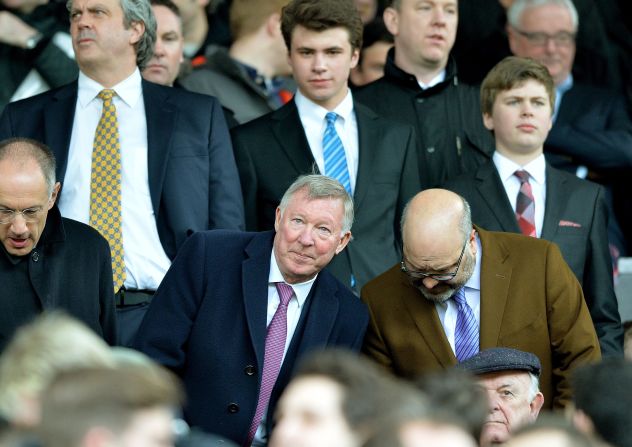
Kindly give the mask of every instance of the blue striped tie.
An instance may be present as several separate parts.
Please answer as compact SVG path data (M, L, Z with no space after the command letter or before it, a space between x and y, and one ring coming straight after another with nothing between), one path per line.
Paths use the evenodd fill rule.
M339 181L344 187L351 196L352 194L349 174L347 166L345 153L343 145L336 131L334 124L338 116L335 112L328 112L326 116L327 125L324 133L323 142L323 151L325 175L333 178Z
M479 349L479 328L473 312L466 300L464 289L462 286L452 297L457 305L458 311L455 332L455 354L458 361L461 362L478 353Z

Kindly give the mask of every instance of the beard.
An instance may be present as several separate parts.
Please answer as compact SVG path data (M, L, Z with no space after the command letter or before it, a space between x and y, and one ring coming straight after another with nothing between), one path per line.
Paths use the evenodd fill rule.
M476 264L476 257L468 249L465 254L458 273L453 279L448 282L440 282L431 289L426 288L421 281L417 286L417 288L425 298L435 303L441 304L451 298L456 291L465 285L472 275Z

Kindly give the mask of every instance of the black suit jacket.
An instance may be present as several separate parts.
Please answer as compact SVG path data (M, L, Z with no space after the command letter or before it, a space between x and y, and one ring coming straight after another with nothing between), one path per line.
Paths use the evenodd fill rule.
M238 177L225 120L219 102L214 98L142 81L142 86L146 113L149 187L160 240L167 255L172 259L186 238L193 232L215 228L243 229L243 208ZM0 118L0 140L9 137L29 137L43 142L51 148L57 159L57 179L64 179L77 99L77 82L65 86L22 101L9 104Z
M403 209L408 200L419 191L419 183L414 131L411 126L395 123L380 117L368 108L355 102L354 107L357 121L359 138L359 163L354 194L355 221L352 228L353 239L342 253L335 257L329 268L340 281L349 286L351 274L356 278L355 288L358 292L364 284L400 260L401 254L400 220ZM280 109L236 128L232 132L235 155L242 183L246 213L246 225L249 230L268 230L274 227L275 211L285 191L299 175L308 174L318 170L310 149L295 103L292 101Z
M49 211L44 229L36 247L21 262L28 262L25 270L20 269L10 261L4 248L0 246L0 269L3 278L25 273L28 277L14 280L14 284L28 284L29 289L12 296L6 287L0 287L0 349L1 351L19 326L31 320L36 315L28 315L22 312L23 303L18 302L22 299L28 300L34 293L37 303L37 307L43 311L61 309L84 323L111 345L116 343L116 323L110 251L107 241L93 228L70 219L62 218L56 205Z
M547 165L546 172L546 202L541 238L554 242L558 245L564 258L582 286L585 298L599 339L603 355L623 355L623 331L618 310L618 303L614 292L611 261L608 246L606 226L607 216L603 187L597 185ZM472 174L462 176L449 182L445 186L463 196L471 205L473 222L487 230L521 233L516 218L495 165L491 160Z
M188 399L185 415L190 424L231 439L241 444L245 441L256 408L262 375L266 333L268 281L274 232L256 233L217 231L196 233L185 243L156 294L138 333L136 347L178 374L185 383ZM360 349L368 321L368 313L361 301L326 271L320 271L301 312L300 319L272 393L268 409L268 424L272 422L276 403L291 374L297 360L310 351L335 346Z

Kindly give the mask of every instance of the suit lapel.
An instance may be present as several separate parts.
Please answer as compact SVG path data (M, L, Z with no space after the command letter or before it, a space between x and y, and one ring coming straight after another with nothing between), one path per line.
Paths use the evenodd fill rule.
M313 292L311 295L307 314L305 318L304 328L297 352L297 358L300 358L302 354L309 351L318 346L325 346L329 340L339 309L339 299L337 293L337 288L333 280L324 280L322 272L313 286Z
M476 175L478 191L499 224L502 231L521 233L516 218L497 170L493 162L488 162L480 167L477 171Z
M45 111L44 116L44 140L47 144L54 152L57 159L57 179L63 179L64 178L67 165L67 161L77 100L78 90L78 85L76 81L64 88L59 90L53 97L53 99Z
M255 236L245 249L247 257L242 264L242 289L246 318L252 345L255 352L258 364L262 370L265 352L265 343L266 333L268 281L269 277L273 232L266 232Z
M318 172L318 168L312 155L294 100L284 106L271 114L272 124L272 131L280 146L298 173Z
M562 216L567 199L572 192L568 190L565 179L555 173L555 169L546 164L546 199L543 226L541 234L541 238L553 241L559 227L560 216Z
M401 299L414 322L415 326L424 339L426 344L433 353L439 363L444 367L452 367L456 362L456 358L448 341L438 316L435 305L430 300L426 299L402 277L402 291Z
M142 84L147 126L148 171L150 194L155 215L158 220L162 190L171 144L171 139L177 116L177 109L168 101L169 89L143 81Z
M380 131L375 122L377 115L369 109L354 101L354 109L356 116L358 131L358 145L359 155L358 159L359 163L355 186L354 197L355 210L359 208L367 192L370 188L372 184L372 177L373 163L375 156L375 151L379 149Z
M480 334L480 350L498 346L499 335L505 307L508 299L508 292L511 279L512 268L509 262L509 250L490 237L489 233L476 227L482 247L481 276L480 319L481 323Z

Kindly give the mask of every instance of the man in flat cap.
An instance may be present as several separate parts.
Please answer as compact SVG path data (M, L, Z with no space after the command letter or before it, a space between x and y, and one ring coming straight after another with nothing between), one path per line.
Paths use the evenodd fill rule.
M539 388L539 379L541 368L540 361L537 356L531 353L510 348L491 348L482 351L459 364L457 368L466 370L476 375L479 383L487 392L489 407L489 413L481 434L480 443L481 447L504 443L516 428L533 423L536 419L544 402L544 397Z

